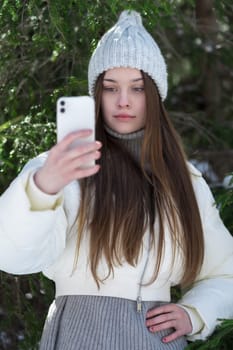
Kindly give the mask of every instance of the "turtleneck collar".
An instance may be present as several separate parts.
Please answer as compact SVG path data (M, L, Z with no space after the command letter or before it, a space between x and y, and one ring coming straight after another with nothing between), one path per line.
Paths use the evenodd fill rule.
M105 126L104 127L108 134L118 139L127 140L143 139L144 133L144 129L141 129L137 131L130 133L126 134L122 134L115 131L110 128L105 124Z
M141 151L144 134L144 129L141 129L137 131L127 134L122 134L115 131L105 125L105 129L108 134L113 137L117 139L120 143L132 156L139 165L140 163Z

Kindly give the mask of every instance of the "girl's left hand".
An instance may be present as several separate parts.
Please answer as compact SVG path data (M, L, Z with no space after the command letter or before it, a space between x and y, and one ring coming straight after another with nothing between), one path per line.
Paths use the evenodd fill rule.
M167 343L173 341L179 337L186 335L192 331L192 324L189 316L187 312L182 308L175 304L171 303L157 307L148 311L146 315L146 325L151 332L155 332L171 328L175 331L163 338L163 342Z

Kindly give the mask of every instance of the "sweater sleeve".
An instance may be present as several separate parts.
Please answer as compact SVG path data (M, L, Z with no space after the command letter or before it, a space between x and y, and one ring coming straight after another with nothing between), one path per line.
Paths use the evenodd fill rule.
M214 330L217 324L219 324L221 319L229 319L233 318L233 238L227 230L221 219L212 194L208 186L203 178L199 177L194 183L194 187L198 202L203 226L205 247L204 260L200 273L193 286L185 292L182 298L179 302L180 305L185 307L186 311L192 310L190 317L194 322L198 321L198 326L202 328L197 332L196 326L193 331L187 338L192 341L199 339L206 339Z
M34 172L29 175L29 177L28 182L25 190L30 202L32 212L33 211L37 211L42 210L40 211L47 210L53 210L62 203L63 197L61 192L58 193L53 195L47 194L40 190L36 185L34 181L34 178L35 172Z
M0 269L6 272L16 274L23 274L39 272L51 265L59 256L63 252L66 242L66 236L69 225L69 219L64 206L64 196L62 192L57 196L51 196L41 193L33 186L32 179L33 174L43 163L46 158L45 154L29 162L18 176L4 193L0 196Z

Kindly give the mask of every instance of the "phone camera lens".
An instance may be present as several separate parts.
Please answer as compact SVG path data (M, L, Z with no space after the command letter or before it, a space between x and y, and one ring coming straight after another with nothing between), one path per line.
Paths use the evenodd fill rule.
M59 103L63 106L65 105L65 101L63 100Z
M66 112L65 111L65 108L61 108L60 111L62 113Z

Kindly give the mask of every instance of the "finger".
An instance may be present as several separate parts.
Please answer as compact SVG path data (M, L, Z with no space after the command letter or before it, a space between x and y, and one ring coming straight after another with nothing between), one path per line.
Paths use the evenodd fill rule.
M176 328L176 322L175 320L172 320L162 323L149 327L149 330L152 332L156 332L172 328Z
M181 331L176 331L172 333L163 338L162 340L164 343L168 343L175 340L180 337L184 335Z
M95 151L83 155L73 159L72 162L69 163L67 167L67 171L74 169L76 170L77 169L81 167L81 168L91 163L91 162L100 158L101 154L99 151Z
M176 310L176 305L174 304L165 304L167 305L160 306L150 310L147 312L146 317L149 318L162 314L172 312Z
M154 317L151 318L146 320L146 324L147 326L151 326L166 322L172 320L176 319L175 318L175 316L173 312L172 313L168 313L162 314L158 316Z
M73 169L65 174L62 175L60 180L63 184L63 186L62 187L71 182L72 181L81 179L87 177L91 176L98 172L100 168L100 165L96 165L92 166L89 166L91 167Z
M82 169L80 168L76 171L74 179L80 179L91 176L97 173L100 169L100 165L95 165L95 166L87 168L82 168Z
M66 159L67 160L71 160L89 153L95 153L95 151L98 151L102 146L102 144L98 141L97 141L89 143L81 144L67 151L65 155Z
M72 132L67 135L60 141L59 141L55 147L57 146L57 148L61 151L65 150L72 143L77 139L80 138L84 138L90 136L93 132L92 130L88 129L82 129L84 130L80 130L73 132Z
M82 153L79 151L70 155L63 154L63 158L58 159L56 163L57 169L60 169L65 172L69 172L83 166L84 164L100 158L101 154L101 152L97 150L95 150L90 152Z

